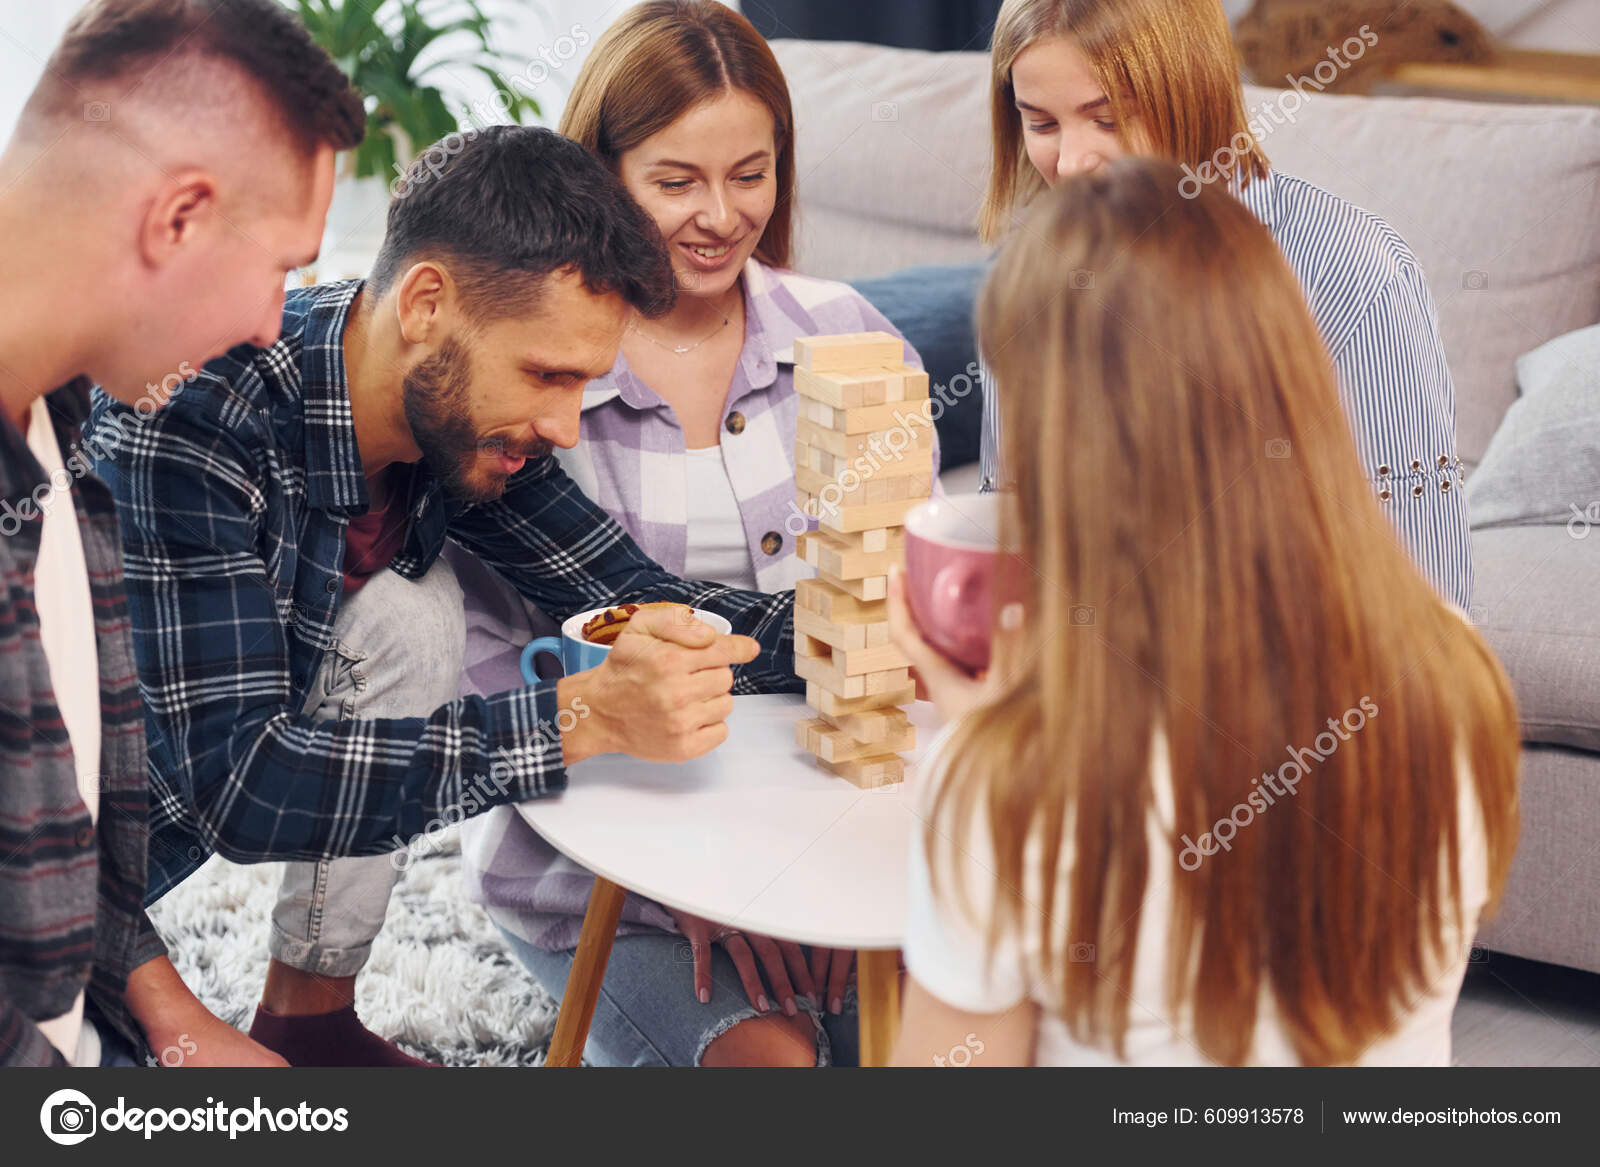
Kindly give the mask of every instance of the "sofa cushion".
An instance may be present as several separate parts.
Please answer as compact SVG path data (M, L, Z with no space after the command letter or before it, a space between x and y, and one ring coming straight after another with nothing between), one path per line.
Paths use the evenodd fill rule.
M1573 529L1600 524L1600 328L1599 324L1561 337L1520 358L1516 365L1520 396L1509 410L1466 489L1473 528L1522 524L1555 523Z
M1330 95L1308 91L1298 110L1283 102L1290 91L1246 87L1251 112L1276 124L1263 143L1275 165L1384 217L1408 240L1431 283L1458 398L1458 446L1463 457L1476 464L1515 394L1514 359L1548 340L1600 319L1600 109ZM988 167L987 54L933 53L845 43L778 40L772 46L787 75L796 107L801 225L798 267L820 276L850 280L928 263L974 262L985 254L974 232Z
M1588 602L1600 577L1600 531L1550 525L1510 527L1474 531L1472 543L1476 581L1470 616L1502 662L1516 690L1525 740L1600 751L1600 609Z

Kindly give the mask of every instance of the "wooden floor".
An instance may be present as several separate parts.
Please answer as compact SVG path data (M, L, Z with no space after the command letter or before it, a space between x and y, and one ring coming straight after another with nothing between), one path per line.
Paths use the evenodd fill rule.
M1453 1021L1454 1061L1462 1066L1600 1066L1600 975L1489 953L1483 961L1470 966Z

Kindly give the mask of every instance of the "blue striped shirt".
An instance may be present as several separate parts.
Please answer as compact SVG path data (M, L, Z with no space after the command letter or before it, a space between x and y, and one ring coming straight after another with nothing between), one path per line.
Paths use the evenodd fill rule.
M1309 307L1330 352L1358 448L1379 501L1421 569L1445 597L1465 611L1470 605L1473 578L1462 466L1455 446L1455 393L1440 334L1435 306L1419 263L1404 240L1383 220L1313 185L1274 171L1240 191L1240 199L1268 227L1303 286ZM982 490L994 490L999 478L999 418L990 380L986 375L981 461Z

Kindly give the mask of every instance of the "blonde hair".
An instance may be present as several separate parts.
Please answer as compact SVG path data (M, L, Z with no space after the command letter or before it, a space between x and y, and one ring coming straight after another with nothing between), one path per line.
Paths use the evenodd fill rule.
M991 46L992 159L988 186L980 215L980 234L988 242L1004 236L1016 208L1031 201L1047 185L1028 161L1011 73L1020 54L1040 39L1069 36L1089 60L1119 127L1127 127L1137 115L1156 154L1192 168L1219 157L1226 147L1235 160L1219 171L1242 186L1268 172L1268 159L1249 127L1237 53L1219 0L1006 0L997 19Z
M560 132L584 145L615 171L622 154L664 129L695 106L728 90L747 93L767 107L774 121L776 201L755 256L769 266L788 267L792 256L795 174L792 102L782 70L766 41L743 15L714 0L653 0L628 10L600 38L581 69L560 123Z
M1173 883L1166 970L1171 1017L1192 1016L1196 1042L1210 1059L1235 1065L1248 1058L1264 988L1303 1063L1349 1063L1392 1027L1452 955L1446 921L1462 927L1458 811L1465 793L1482 810L1491 901L1504 885L1517 838L1518 719L1507 678L1478 634L1441 601L1400 546L1365 477L1336 392L1334 372L1296 280L1267 230L1227 191L1208 187L1186 200L1172 162L1126 157L1051 190L1004 249L979 298L978 329L1001 396L1006 461L1020 487L1001 524L1004 544L1029 549L1017 582L1029 629L1027 655L998 663L999 695L951 727L924 844L939 889L958 871L965 824L987 822L997 892L987 916L991 951L1002 937L1037 937L1046 977L1076 1038L1124 1050L1143 900L1151 879ZM1310 746L1340 714L1359 733L1319 761L1274 809L1258 785L1295 747ZM1175 819L1171 857L1146 845L1153 803L1152 749L1159 734L1168 742ZM1211 858L1188 865L1179 838L1197 840L1244 805L1260 812ZM1056 902L1063 849L1071 855L1065 902Z

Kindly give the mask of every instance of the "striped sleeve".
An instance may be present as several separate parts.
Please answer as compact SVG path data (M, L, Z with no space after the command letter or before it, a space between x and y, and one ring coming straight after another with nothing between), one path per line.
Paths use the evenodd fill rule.
M1471 603L1473 576L1461 465L1455 449L1455 394L1431 295L1418 266L1406 262L1384 284L1333 356L1346 408L1379 502L1421 570L1445 598L1466 611Z

